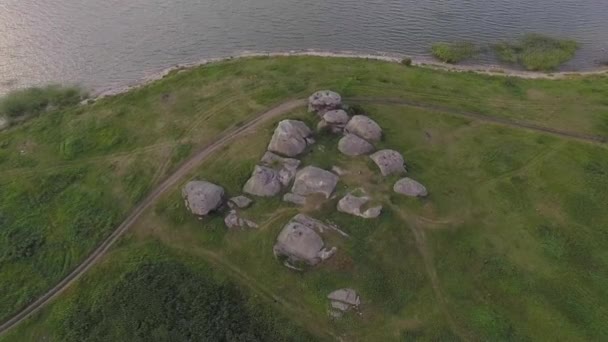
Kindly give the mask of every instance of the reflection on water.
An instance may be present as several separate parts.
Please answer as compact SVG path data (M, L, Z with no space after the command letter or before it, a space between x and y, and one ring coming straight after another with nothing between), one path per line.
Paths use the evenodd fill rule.
M445 0L229 0L61 0L48 1L32 0L3 0L0 4L0 93L12 87L51 82L80 83L88 87L103 88L124 85L143 78L148 74L178 63L193 62L203 58L231 55L247 50L262 51L281 51L295 49L312 49L342 51L403 53L411 55L425 55L433 41L463 39L489 44L498 40L516 37L525 32L536 32L572 38L580 42L582 46L575 59L566 65L565 69L589 69L597 65L599 59L608 58L608 0ZM491 63L487 56L475 62Z

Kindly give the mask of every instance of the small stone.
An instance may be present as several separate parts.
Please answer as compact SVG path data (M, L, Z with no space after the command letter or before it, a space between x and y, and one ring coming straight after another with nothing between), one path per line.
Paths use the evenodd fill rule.
M410 178L405 178L398 180L394 185L393 190L397 193L412 197L426 197L428 194L426 187L420 183Z
M401 174L406 173L406 170L403 157L399 152L392 150L385 149L378 151L370 156L371 158L379 168L383 176L387 176L397 174Z
M374 151L374 146L365 140L353 134L347 134L339 140L338 147L339 151L346 155L351 156L356 156L368 154Z
M336 174L340 176L342 176L348 174L348 171L338 166L332 166L332 167L331 171Z
M228 203L231 208L241 208L241 209L249 207L253 202L254 201L249 198L245 196L242 195L231 198Z
M304 206L306 203L306 197L298 195L291 193L285 193L283 197L283 201L286 202L294 204L300 206Z
M235 210L231 210L224 220L226 226L231 229L236 228L258 228L258 225L254 222L250 220L239 217L237 212Z
M376 142L381 140L382 134L382 130L378 124L373 120L366 116L362 115L355 115L348 123L345 128L346 132L354 134L368 141Z
M382 210L382 206L378 206L369 208L364 211L361 211L361 208L370 202L371 199L366 195L360 196L355 195L351 192L343 197L338 203L337 207L338 211L364 218L375 218L380 215Z
M327 298L333 301L337 301L343 303L353 306L357 306L360 305L360 300L359 296L355 290L350 288L343 288L334 291L329 294Z

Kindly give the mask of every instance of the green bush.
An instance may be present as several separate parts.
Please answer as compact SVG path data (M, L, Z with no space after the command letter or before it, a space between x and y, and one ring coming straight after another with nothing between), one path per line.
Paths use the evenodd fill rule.
M12 91L0 100L0 116L5 115L10 118L37 115L51 109L59 109L78 104L82 99L86 98L86 94L80 89L75 87L66 87L54 85L43 87L36 87L25 89Z
M433 56L442 61L448 63L454 64L460 62L464 60L472 57L480 51L473 43L464 41L459 42L451 42L453 43L442 42L436 43L432 45L431 50Z
M494 45L494 50L501 61L509 63L517 63L529 70L540 71L546 71L553 70L569 60L573 57L578 48L578 43L572 40L554 38L538 34L527 34L515 42L501 42Z
M412 59L409 57L407 57L402 59L401 64L405 65L406 66L411 66L412 64Z

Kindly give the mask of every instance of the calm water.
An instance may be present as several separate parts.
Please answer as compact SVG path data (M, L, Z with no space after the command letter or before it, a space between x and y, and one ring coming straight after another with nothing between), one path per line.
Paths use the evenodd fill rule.
M595 67L600 59L608 57L608 0L313 0L18 0L0 0L0 92L16 87L52 82L79 83L90 88L103 89L130 84L172 65L197 61L203 58L224 56L246 51L282 51L295 49L348 50L365 53L374 52L403 53L416 56L427 54L429 45L440 40L466 39L486 43L516 37L522 33L531 31L573 38L582 43L582 48L565 69L589 69ZM486 57L476 62L491 63Z

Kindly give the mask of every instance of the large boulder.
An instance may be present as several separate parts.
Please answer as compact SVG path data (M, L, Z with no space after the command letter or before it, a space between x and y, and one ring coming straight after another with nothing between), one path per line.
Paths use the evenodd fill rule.
M386 149L378 151L370 156L371 158L379 168L383 176L387 176L397 174L401 174L406 172L403 156L399 152L392 150Z
M295 176L297 169L301 162L300 160L291 158L284 158L277 155L269 151L267 151L262 158L260 162L265 166L275 169L278 173L280 182L284 186L288 186L291 182Z
M256 165L251 176L244 186L243 189L244 192L252 195L264 197L276 196L281 190L282 185L277 171L268 167Z
M321 90L323 91L318 91L311 95L308 100L308 108L309 112L325 113L327 111L331 110L340 109L342 104L341 96L337 93L329 90Z
M304 122L295 120L284 120L280 122L275 130L270 142L268 146L268 150L285 156L292 157L299 155L305 150L308 144L314 142L310 138L312 132L308 126Z
M191 181L186 184L182 191L182 195L185 201L186 207L194 214L200 216L204 216L217 209L222 205L224 196L224 189L218 185L205 181Z
M342 133L346 125L350 119L346 111L340 109L336 110L330 110L323 114L321 119L316 129L320 131L324 130L328 130L333 133Z
M283 228L278 237L273 249L275 255L285 257L287 265L293 268L297 267L295 264L303 262L309 265L315 265L328 258L336 252L336 247L328 250L324 248L324 242L319 234L312 229L294 220L290 220Z
M377 206L366 208L364 211L363 209L371 200L371 198L364 194L357 196L355 192L351 192L343 197L338 203L337 207L338 211L346 213L352 215L364 218L375 218L380 215L382 210L382 206Z
M374 146L365 140L353 134L347 134L339 140L338 147L339 151L346 155L351 156L357 156L366 154L370 153L374 151Z
M426 187L420 183L410 178L405 178L398 180L394 185L393 190L397 193L412 197L426 197L428 194Z
M375 142L380 140L382 136L382 130L380 126L373 120L366 116L362 115L355 115L348 123L345 128L346 132L354 134L368 141Z
M308 166L297 172L292 190L292 193L302 196L306 196L317 193L323 194L327 198L329 198L333 192L340 177L330 172L313 166Z

